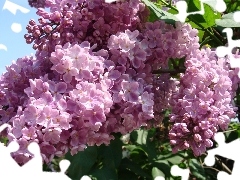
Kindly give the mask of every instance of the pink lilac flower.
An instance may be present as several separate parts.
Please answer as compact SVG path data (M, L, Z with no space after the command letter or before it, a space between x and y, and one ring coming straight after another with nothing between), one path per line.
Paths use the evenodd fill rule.
M235 109L231 101L232 97L232 82L229 76L229 72L222 65L217 63L218 59L214 56L214 52L209 49L202 49L201 51L197 49L195 53L188 56L185 64L187 68L185 74L181 75L178 91L173 94L171 104L173 108L170 117L170 121L174 123L169 133L170 142L173 147L173 152L177 152L179 150L192 149L195 155L198 156L205 152L207 148L211 147L213 144L212 139L219 128L224 130L227 128L231 118L235 117ZM191 82L187 80L191 78ZM196 65L201 63L201 66ZM196 70L192 70L194 67Z

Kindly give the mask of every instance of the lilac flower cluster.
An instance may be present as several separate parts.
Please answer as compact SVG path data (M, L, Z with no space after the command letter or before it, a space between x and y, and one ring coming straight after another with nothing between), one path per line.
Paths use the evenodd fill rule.
M107 3L103 0L79 0L75 1L67 0L60 1L56 0L45 0L46 6L51 11L49 12L42 8L38 8L37 14L41 17L38 19L39 25L34 20L30 20L27 27L28 33L25 37L27 43L34 43L33 48L41 51L41 53L48 53L54 51L55 45L63 45L68 42L73 43L75 42L80 43L87 40L92 45L97 43L99 49L106 48L108 39L110 35L115 34L120 31L123 31L127 29L134 30L138 27L141 21L140 18L140 14L146 14L144 4L139 0L131 0L114 3L113 4Z
M232 88L232 82L229 76L229 70L221 64L216 56L215 52L208 49L197 50L192 54L187 57L185 62L186 70L185 74L181 74L179 89L177 93L173 93L171 101L172 109L172 113L170 116L170 121L174 123L169 133L170 142L173 146L173 152L177 152L179 150L192 149L195 155L198 156L205 152L207 148L213 145L211 139L218 130L220 128L224 130L227 128L231 118L235 118L235 109L232 104L233 93Z
M44 6L50 8L49 12L40 7L37 13L40 17L37 24L34 20L30 20L25 37L27 43L34 43L33 48L37 50L35 54L36 58L30 57L20 58L8 68L6 73L0 78L0 105L2 106L0 123L8 123L12 126L8 131L8 137L10 141L16 140L20 145L20 150L14 154L14 158L22 165L32 156L25 148L32 141L38 142L45 162L49 162L56 156L61 157L69 151L74 154L85 149L87 145L91 146L105 144L109 144L114 132L126 134L142 126L149 126L154 120L154 125L159 124L163 118L162 112L167 109L172 108L171 120L174 124L170 133L171 144L175 146L174 151L190 148L198 155L212 145L211 140L218 127L226 128L230 118L235 115L231 100L233 96L231 76L233 81L235 75L231 75L227 67L218 62L213 52L207 49L200 51L198 42L197 31L188 24L176 23L175 27L162 21L150 22L145 23L148 11L140 0L126 0L109 4L101 0L46 0ZM187 57L185 62L186 72L179 81L168 74L154 75L153 70L164 70L168 69L169 58L180 58Z
M194 29L188 24L184 24L177 22L175 24L175 29L171 24L167 24L163 21L157 21L153 22L145 22L145 29L143 29L142 38L142 43L144 44L144 48L148 55L145 63L151 65L152 70L164 69L168 69L168 63L171 58L182 58L190 54L199 48L199 39L197 35L198 31ZM154 107L154 119L153 124L159 124L163 119L163 112L167 109L171 109L171 105L169 103L173 92L179 91L177 85L180 83L175 79L171 78L170 74L162 74L160 75L153 75L152 79L153 79Z
M121 132L123 135L133 130L138 128L142 125L146 125L148 120L153 118L153 107L154 103L153 101L154 95L152 92L152 78L151 69L150 65L146 64L147 54L145 51L145 46L144 42L138 40L139 32L136 30L132 32L128 30L124 31L111 36L108 41L109 55L110 53L109 59L106 63L108 69L107 78L113 82L113 85L111 89L113 100L115 102L113 111L111 112L111 116L115 117L121 117L123 122L116 120L115 128L114 132Z
M238 88L240 81L240 79L238 75L240 68L237 68L231 69L230 63L230 59L228 55L227 57L223 58L219 58L218 63L222 65L225 69L229 71L229 78L231 79L232 83L233 99L236 95L236 92ZM237 59L238 58L240 57L238 49L235 53L234 51L233 57Z
M20 58L10 66L6 67L7 72L2 75L0 81L1 86L0 87L0 103L2 107L6 107L0 110L1 120L0 124L2 124L8 122L11 118L11 117L15 115L17 111L19 106L23 106L22 105L27 103L28 99L27 95L24 93L24 89L28 87L29 85L29 79L33 79L38 77L38 76L42 74L41 69L39 69L39 66L34 62L36 61L33 57L29 57L25 56L27 57ZM5 108L8 107L7 110Z
M87 1L61 1L47 0L45 5L50 8L50 13L40 8L37 13L40 17L38 26L34 20L30 20L27 30L30 34L24 36L29 44L34 41L34 49L37 49L36 60L29 60L31 64L18 63L17 65L13 64L2 77L1 86L2 107L4 107L1 111L1 123L7 122L12 125L8 132L9 141L17 140L21 146L20 150L14 154L15 159L21 164L25 163L31 156L26 149L28 143L35 141L39 143L45 162L50 162L55 155L62 156L69 151L73 154L84 149L87 145L95 145L108 144L113 137L110 133L117 132L126 133L145 125L147 120L153 118L153 94L148 80L151 72L150 66L145 67L146 53L141 48L141 43L137 41L138 31L129 31L136 28L140 22L139 11L144 12L144 5L138 0L132 0L111 4L105 3L101 0ZM117 48L111 46L115 35L121 45ZM17 78L14 83L10 78L11 76ZM119 55L123 56L122 60L118 59ZM17 60L26 62L25 58ZM131 48L126 47L131 43ZM16 100L14 96L18 96Z
M8 137L10 141L18 139L19 143L26 144L32 141L37 141L41 148L45 162L49 162L55 155L62 156L70 149L72 154L84 149L87 143L96 144L108 143L111 138L108 134L96 133L106 118L106 114L110 112L110 109L113 103L111 95L108 91L109 87L109 81L103 78L104 66L104 58L91 53L89 42L84 42L79 45L73 45L67 44L63 47L59 45L55 47L56 51L51 54L50 60L53 64L51 69L60 75L58 79L50 80L48 74L39 78L29 79L29 87L24 87L24 92L27 97L26 101L18 107L17 113L11 115L12 117L9 122L13 125L9 130ZM22 160L18 151L17 158L19 163L24 163L28 153L22 146ZM12 107L5 112L12 111ZM105 136L104 138L100 136Z
M200 47L199 42L198 44L199 39L197 35L198 31L190 26L190 24L183 24L179 22L175 22L175 28L173 25L167 24L163 21L156 21L154 22L145 22L145 29L143 29L142 37L144 40L146 52L150 55L148 59L149 64L153 64L152 65L153 70L156 70L160 68L168 68L168 62L170 58L182 58L191 53Z

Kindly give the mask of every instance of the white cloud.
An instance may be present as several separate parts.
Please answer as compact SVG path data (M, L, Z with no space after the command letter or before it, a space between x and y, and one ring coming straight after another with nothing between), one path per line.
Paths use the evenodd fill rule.
M9 1L10 0L6 0L4 5L2 9L2 10L6 10L5 9L10 11L12 14L16 15L17 10L19 10L23 13L25 14L29 12L30 12L30 10L14 3Z
M0 50L4 50L7 51L7 47L3 44L0 44Z
M18 23L12 23L11 28L13 32L18 33L22 31L22 25Z

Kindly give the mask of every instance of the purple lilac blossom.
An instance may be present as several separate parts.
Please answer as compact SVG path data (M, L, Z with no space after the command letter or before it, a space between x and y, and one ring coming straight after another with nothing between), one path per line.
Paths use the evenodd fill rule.
M164 110L172 108L171 121L174 123L169 135L175 151L191 147L197 156L202 153L206 147L212 147L211 139L219 127L225 129L229 122L229 118L234 116L232 102L233 92L231 88L236 89L238 81L234 74L234 70L228 73L228 67L219 63L211 50L199 50L197 31L188 24L176 23L175 27L162 21L150 22L145 23L148 10L140 0L127 0L109 4L101 0L61 0L46 0L44 6L49 8L49 12L42 8L38 9L37 13L40 17L37 22L30 20L27 27L28 32L25 36L26 42L33 45L36 50L35 58L31 57L20 58L10 66L0 79L0 94L1 116L0 123L9 123L11 127L8 131L9 142L15 140L19 142L20 150L13 154L18 163L23 164L32 156L27 150L27 144L33 141L39 143L44 161L48 163L56 156L62 157L69 151L73 155L89 146L107 144L114 138L113 133L118 132L126 134L143 126L149 126L153 123L156 127L162 120ZM169 58L182 58L187 56L185 64L187 69L185 74L181 75L180 81L173 78L168 74L154 75L151 71L159 69L167 69Z

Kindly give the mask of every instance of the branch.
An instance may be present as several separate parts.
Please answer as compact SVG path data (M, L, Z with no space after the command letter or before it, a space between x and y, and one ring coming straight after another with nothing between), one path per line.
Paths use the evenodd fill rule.
M204 166L204 168L212 169L218 172L221 171L217 169L212 167Z
M218 164L222 166L223 170L224 170L228 173L231 174L232 173L230 169L222 162L221 161L221 160L216 157L215 157L217 161Z

